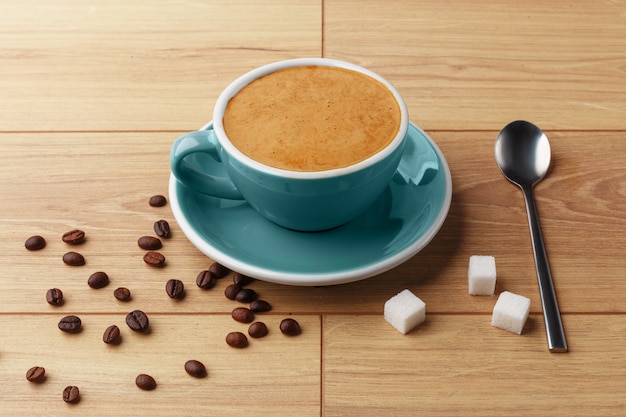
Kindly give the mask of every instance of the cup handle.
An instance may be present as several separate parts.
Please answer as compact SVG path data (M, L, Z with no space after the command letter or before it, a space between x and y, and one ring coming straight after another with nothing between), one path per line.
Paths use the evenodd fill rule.
M186 134L177 139L172 146L170 154L171 169L174 175L179 181L193 190L200 193L226 199L239 200L244 199L229 177L215 175L223 164L219 156L217 140L213 130L211 126L206 130L195 131ZM186 161L186 157L196 153L203 153L211 156L208 163L204 164L200 167Z

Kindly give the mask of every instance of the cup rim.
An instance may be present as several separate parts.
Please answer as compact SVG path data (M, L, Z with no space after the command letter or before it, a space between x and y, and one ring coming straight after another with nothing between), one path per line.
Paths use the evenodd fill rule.
M403 141L407 134L409 122L408 109L402 97L393 85L383 77L368 69L355 64L339 60L327 58L298 58L270 63L254 69L244 74L232 82L225 88L216 101L213 114L213 129L220 144L229 155L247 166L264 173L286 178L299 179L318 179L335 177L354 173L376 164L394 152ZM382 83L394 96L399 106L401 115L399 130L389 145L369 157L350 166L320 171L294 171L273 167L254 160L241 152L234 146L225 133L223 125L223 117L228 103L240 90L253 81L263 76L280 70L300 66L325 66L345 69L355 71L370 77Z

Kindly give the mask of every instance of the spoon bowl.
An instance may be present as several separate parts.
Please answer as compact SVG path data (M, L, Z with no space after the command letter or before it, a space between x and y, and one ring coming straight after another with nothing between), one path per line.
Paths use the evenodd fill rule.
M517 121L509 124L501 131L496 141L495 150L496 160L503 174L512 182L520 186L524 184L536 184L547 174L551 161L551 148L547 137L538 127L531 123L523 121Z
M548 262L533 194L533 188L547 173L550 165L551 157L551 150L549 142L545 134L534 124L524 121L515 121L504 127L496 139L495 150L495 159L501 171L507 179L521 188L525 199L530 228L530 232L543 311L549 350L553 352L567 352L567 346L553 283Z

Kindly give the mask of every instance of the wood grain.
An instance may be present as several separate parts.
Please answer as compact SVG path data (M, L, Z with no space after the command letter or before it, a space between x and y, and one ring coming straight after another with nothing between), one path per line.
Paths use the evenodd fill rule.
M324 2L324 55L356 62L377 71L394 83L405 98L412 118L427 129L494 129L517 119L530 119L547 129L625 129L626 104L623 99L626 94L626 29L624 25L624 4L620 2L579 1L574 4L566 1L553 1L548 4L535 0L520 2L505 0L483 2L441 1L347 1L329 0Z
M247 332L247 325L235 322L229 315L175 315L149 314L150 334L133 333L124 322L124 314L80 314L84 328L80 334L64 334L56 327L61 314L31 315L23 316L2 314L0 320L4 335L23 335L4 339L0 364L3 380L12 382L3 391L2 415L21 416L46 415L95 415L112 414L121 416L224 415L320 415L320 319L315 316L294 316L301 324L304 333L296 337L285 337L278 328L282 316L270 315L262 317L271 332L263 339L250 339L249 347L242 349L231 348L225 342L226 333L233 331ZM199 360L207 367L208 377L200 379L193 378L185 372L184 363L191 359ZM104 329L115 323L121 329L122 339L120 345L107 345L101 340ZM158 387L153 391L142 391L135 386L135 378L141 372L155 377ZM81 398L79 404L69 405L62 401L62 391L68 384L80 388ZM46 370L46 380L40 384L26 382L25 373L32 366L43 366ZM24 340L24 331L32 336Z
M564 320L568 330L571 351L564 355L546 354L542 318L536 314L530 317L521 336L490 327L490 316L427 315L426 322L406 336L400 335L381 319L368 316L331 316L324 319L326 355L324 381L326 414L334 416L362 415L367 416L391 415L398 416L428 415L433 416L470 415L483 416L558 414L572 416L602 415L619 416L623 414L623 392L626 375L624 370L623 339L626 323L623 316L603 317L601 326L597 316L567 315ZM354 349L354 339L361 342L359 349Z
M255 3L247 1L178 1L160 0L132 5L120 0L90 3L68 0L48 4L32 0L9 0L2 5L0 48L0 129L12 131L83 130L188 130L198 128L212 118L213 103L223 88L244 72L269 62L303 56L319 56L321 52L320 35L321 9L319 1L304 0Z

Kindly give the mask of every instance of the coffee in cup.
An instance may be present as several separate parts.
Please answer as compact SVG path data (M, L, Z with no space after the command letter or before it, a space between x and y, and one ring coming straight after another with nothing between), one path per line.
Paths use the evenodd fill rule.
M284 170L313 172L347 167L367 159L389 145L400 129L401 112L396 98L380 81L357 72L335 67L317 65L291 67L268 74L251 82L229 100L223 119L224 130L231 143L246 156L263 164Z

